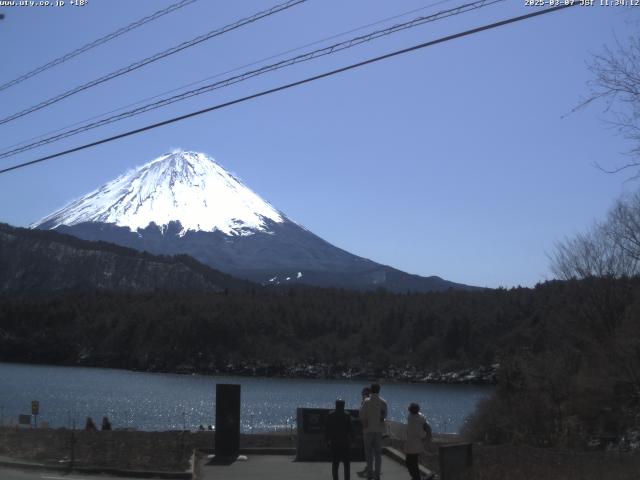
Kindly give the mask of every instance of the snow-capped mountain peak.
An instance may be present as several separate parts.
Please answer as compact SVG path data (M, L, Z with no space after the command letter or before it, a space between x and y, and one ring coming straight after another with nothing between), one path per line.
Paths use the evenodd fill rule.
M286 220L284 216L222 167L212 158L202 153L183 151L174 151L130 171L42 219L33 225L42 228L56 228L63 225L70 226L85 222L102 222L130 228L133 232L146 227L152 222L161 228L173 221L179 221L182 226L182 235L188 231L220 231L228 235L249 235L256 231L267 231L266 219L280 224Z

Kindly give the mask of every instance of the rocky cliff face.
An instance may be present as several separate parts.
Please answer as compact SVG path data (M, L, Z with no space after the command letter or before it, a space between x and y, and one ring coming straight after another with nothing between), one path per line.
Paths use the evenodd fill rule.
M102 242L88 242L54 232L35 231L0 225L0 293L16 293L49 292L71 290L115 290L138 291L165 290L221 291L226 288L238 288L247 284L203 266L190 259L158 257Z

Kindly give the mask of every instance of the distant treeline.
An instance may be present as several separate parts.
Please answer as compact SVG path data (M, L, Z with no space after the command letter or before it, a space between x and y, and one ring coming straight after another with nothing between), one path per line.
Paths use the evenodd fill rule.
M193 294L161 292L143 294L103 293L68 294L52 297L0 298L0 361L99 366L160 371L179 371L187 368L202 372L224 372L230 364L268 365L275 368L302 363L322 363L342 369L364 369L375 374L394 366L414 366L425 371L443 371L500 363L498 392L471 424L470 434L494 441L527 441L540 444L567 443L607 433L618 435L628 424L631 413L636 412L640 397L640 279L591 279L576 281L554 281L527 288L411 294L297 288L282 292L270 291Z
M204 371L222 368L229 363L262 361L273 364L300 362L374 366L413 365L430 370L447 370L491 364L528 352L535 355L568 347L585 348L585 338L597 343L605 341L607 332L616 330L618 320L607 321L603 306L594 304L586 280L543 283L532 289L524 288L411 294L296 288L283 292L266 291L235 293L192 294L165 292L134 294L101 292L18 298L0 297L0 361L63 363L136 369L169 370L187 364ZM633 288L611 308L615 317L636 305L639 281L632 281Z
M335 364L357 367L368 365L380 368L390 365L415 365L435 371L490 364L523 348L536 348L540 342L531 327L541 315L548 295L564 297L565 284L547 284L534 289L493 290L472 292L456 291L426 294L395 294L384 292L360 292L326 289L296 288L284 292L261 290L243 293L192 294L161 292L143 294L101 293L68 294L52 297L0 298L0 361L11 361L74 364L169 371L189 364L203 372L224 369L228 363L263 362L274 365L304 362ZM557 301L569 304L571 299Z

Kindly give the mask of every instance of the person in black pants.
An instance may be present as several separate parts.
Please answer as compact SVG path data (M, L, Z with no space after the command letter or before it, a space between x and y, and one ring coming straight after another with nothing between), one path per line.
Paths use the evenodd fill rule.
M344 465L344 480L350 480L350 446L354 438L354 434L350 415L344 410L345 402L341 399L337 399L335 403L335 409L328 414L325 431L325 440L331 451L332 461L332 474L333 480L338 480L338 471L341 460Z
M107 416L104 416L102 420L102 429L103 431L112 429L112 426Z

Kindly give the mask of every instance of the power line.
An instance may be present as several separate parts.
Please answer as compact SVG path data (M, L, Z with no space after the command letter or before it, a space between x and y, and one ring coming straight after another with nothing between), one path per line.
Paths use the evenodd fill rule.
M505 1L506 0L479 0L472 3L465 4L451 9L441 11L429 16L421 17L383 29L374 31L357 37L293 57L253 70L195 89L138 107L132 110L108 117L20 147L0 153L0 159L5 158L82 133L89 130L103 126L178 102L186 99L232 85L277 70L324 56L333 54L379 38L435 21L457 15Z
M574 6L580 4L576 2L536 11L531 13L507 19L429 41L410 47L372 58L327 72L313 76L294 82L219 104L143 127L129 131L43 157L9 167L0 170L1 174L89 148L130 136L213 111L221 109L237 104L318 80L407 53L449 41L521 21Z
M223 34L277 13L304 2L308 0L291 0L275 6L267 10L262 11L233 23L199 36L139 61L133 63L101 77L76 87L63 93L21 111L0 119L0 125L4 124L51 105L75 94L120 76L131 72L149 64Z
M486 6L506 0L478 0L478 1L443 11L427 17L419 17L410 21L377 31L291 58L214 83L192 90L116 115L106 118L18 148L0 153L0 158L6 158L25 151L44 145L102 126L121 120L195 96L234 84L272 71L327 55L403 30Z
M1 85L0 84L0 91L20 83L42 72L67 61L85 52L114 39L130 31L143 25L175 11L196 1L197 0L181 0L181 1L171 5L152 14L138 20L109 34L95 40L45 64L14 79Z
M153 100L158 98L202 83L246 68L261 64L261 63L316 45L383 23L393 20L446 3L450 3L453 0L440 0L421 7L385 18L336 34L293 48L263 58L213 75L208 76L199 80L182 85L136 101L120 107L84 119L27 139L0 148L0 152L8 150L48 136L83 124L129 108L147 101Z

